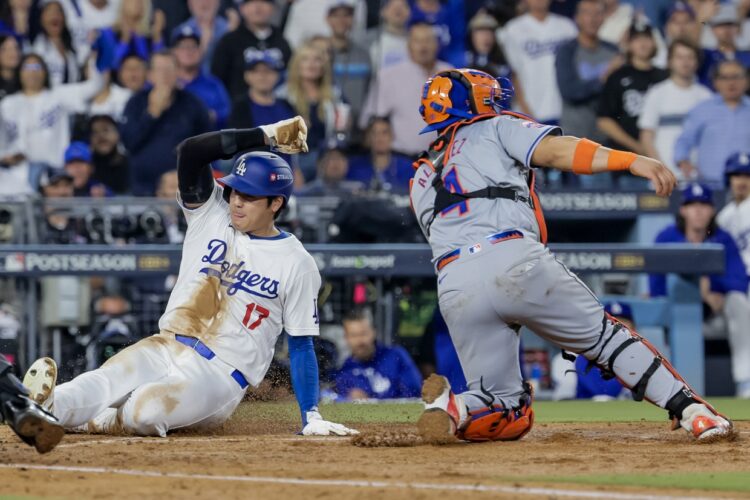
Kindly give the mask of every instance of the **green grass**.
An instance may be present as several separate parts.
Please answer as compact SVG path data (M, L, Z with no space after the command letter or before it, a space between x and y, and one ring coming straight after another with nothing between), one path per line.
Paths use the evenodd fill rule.
M692 472L688 473L657 474L653 475L633 474L602 475L548 476L508 477L498 478L504 481L514 481L535 482L549 484L556 484L563 483L581 485L596 485L625 486L651 488L665 488L744 492L750 492L750 472Z
M549 401L538 401L534 405L537 422L545 423L564 422L620 422L643 421L664 422L666 418L665 411L646 403L638 403L631 401L594 402L581 400L553 402ZM326 404L321 407L321 413L328 419L350 423L414 423L420 414L422 405L416 403L396 404L392 403L364 404L345 403L343 404ZM295 403L285 402L283 403L254 403L240 408L240 419L242 413L247 412L255 418L295 421L300 417ZM714 398L710 401L720 410L735 420L750 420L750 400L741 400L725 398Z

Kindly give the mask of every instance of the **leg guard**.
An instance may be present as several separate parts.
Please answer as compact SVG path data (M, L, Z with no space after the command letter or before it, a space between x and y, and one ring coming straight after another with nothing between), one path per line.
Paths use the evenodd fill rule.
M523 395L520 406L510 409L506 409L499 405L494 405L490 407L470 412L468 421L456 434L459 439L476 442L489 441L510 441L520 439L528 433L533 426L534 418L534 412L532 406L532 391L529 385L525 383L527 394Z

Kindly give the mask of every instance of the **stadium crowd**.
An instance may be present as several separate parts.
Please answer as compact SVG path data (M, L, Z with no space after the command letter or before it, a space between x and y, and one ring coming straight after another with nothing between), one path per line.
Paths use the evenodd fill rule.
M347 196L359 193L407 193L415 155L427 147L435 135L418 133L423 124L418 109L424 81L440 70L468 66L511 79L516 90L512 108L544 123L560 124L566 133L661 159L687 186L676 225L666 229L657 241L715 242L737 247L743 259L733 259L731 270L743 276L729 285L718 279L702 283L702 296L712 316L727 313L735 330L750 322L745 265L750 265L750 104L748 76L750 65L750 0L6 0L0 6L0 195L58 197L152 196L173 200L176 193L175 148L185 138L215 129L255 127L301 114L308 126L309 153L293 157L296 196ZM355 315L344 321L352 356L335 382L346 397L412 396L418 388L419 371L405 353L376 345L368 319ZM570 176L546 173L542 189L647 188L637 179L626 175ZM63 212L46 210L47 242L88 243ZM180 243L184 225L176 210L158 228L165 242ZM710 188L730 188L732 200L716 220ZM750 371L734 371L741 393L750 398ZM162 283L138 283L139 292L166 288ZM665 294L661 278L652 278L652 295ZM376 204L365 209L373 213L387 213L387 208ZM405 378L386 383L385 371ZM130 314L129 306L117 309L116 317ZM715 221L727 231L717 239ZM106 322L108 307L96 311ZM447 335L431 339L439 345ZM216 164L217 175L226 165Z

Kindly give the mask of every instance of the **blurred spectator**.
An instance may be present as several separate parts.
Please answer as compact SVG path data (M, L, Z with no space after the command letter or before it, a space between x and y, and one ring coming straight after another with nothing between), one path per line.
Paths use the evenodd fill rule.
M341 396L351 400L368 399L412 398L420 395L422 379L414 362L406 351L400 346L385 347L376 342L376 334L368 314L362 311L353 311L343 318L344 336L351 353L350 357L345 360L335 379L336 392Z
M187 27L199 34L200 49L202 56L202 68L204 73L208 75L211 71L211 64L216 46L221 38L229 31L229 25L226 19L217 14L222 0L188 0L188 7L190 11L191 17L172 30L172 39Z
M640 130L640 139L646 155L661 161L671 169L680 179L684 175L674 162L674 145L682 130L684 120L688 112L697 104L711 97L712 93L705 87L696 81L696 73L700 58L700 49L687 40L675 40L670 47L668 60L670 73L670 78L651 87L647 92L644 98L643 110L638 120L638 126Z
M119 121L121 118L128 100L132 97L133 91L129 89L112 82L111 72L103 73L104 85L102 89L91 101L88 111L88 116L99 115L109 115Z
M407 59L408 55L407 43L408 39L408 33L407 24L411 14L408 0L384 0L380 9L381 23L367 31L366 44L370 49L370 57L374 72Z
M643 155L644 150L640 142L637 121L642 111L644 94L653 85L667 78L668 72L654 67L651 61L656 51L656 46L653 39L651 26L636 21L629 30L627 64L611 74L605 84L597 110L598 119L597 124L600 129L608 138L608 145L614 148L627 150Z
M750 272L750 145L745 151L736 153L729 157L726 163L725 174L732 200L718 213L717 222L720 227L732 235L742 256L746 269Z
M554 392L553 400L576 399L585 399L604 400L615 399L621 396L625 390L622 384L615 378L604 379L600 368L590 363L588 359L581 355L576 356L573 362L559 354L554 357L551 363L551 374ZM604 304L605 312L631 330L635 330L635 326L632 311L630 305L624 302L609 302Z
M351 37L354 20L354 9L352 1L340 0L330 5L326 19L331 31L333 78L334 84L341 90L343 100L351 106L351 115L349 119L351 124L356 124L366 97L371 75L371 65L368 50L354 41Z
M431 25L435 31L440 48L437 57L457 67L465 67L465 53L466 25L463 0L411 0L411 23L426 23Z
M31 163L39 163L61 168L65 149L70 141L70 117L74 112L84 112L89 101L102 89L103 77L92 60L89 66L89 79L80 83L63 84L51 89L46 65L41 57L32 53L24 56L19 67L19 79L22 89L0 101L0 121L4 140L0 140L0 145L4 145L4 152L0 152L0 157L16 156L18 163L25 160Z
M674 146L674 160L687 179L697 176L706 181L718 184L723 180L724 166L728 157L738 149L750 144L750 98L744 95L748 87L747 70L737 61L722 61L713 69L713 82L719 94L691 108L684 121L684 127ZM697 165L693 164L690 158L694 147L697 152Z
M245 61L244 52L249 49L255 49L274 52L279 55L286 65L291 55L291 49L279 30L270 24L275 8L274 0L239 0L239 10L243 21L237 29L228 33L221 38L216 47L215 56L212 61L211 68L212 73L222 81L232 99L238 98L246 92L247 86L243 78Z
M656 238L656 243L713 243L723 245L725 252L725 274L700 277L700 289L705 311L704 334L714 333L710 327L717 325L713 317L723 317L732 355L732 370L739 397L750 397L750 365L747 361L750 357L750 338L747 334L747 327L750 323L750 300L748 296L748 277L746 269L735 242L730 234L717 227L712 192L707 186L695 183L689 185L683 190L681 205L676 223L665 228ZM651 296L663 296L667 294L667 284L665 275L653 275L649 277Z
M246 67L244 75L248 88L247 93L233 103L228 125L232 128L252 128L272 123L295 116L295 112L290 104L286 100L276 97L274 91L279 81L283 63L276 53L268 51L247 50L245 54L246 58Z
M49 73L50 83L53 87L63 83L73 83L81 80L78 60L72 42L71 34L66 25L66 18L60 1L52 0L44 3L41 12L41 31L35 36L31 51L38 54L45 60Z
M287 83L279 91L280 96L286 98L298 114L304 118L308 127L307 142L311 153L297 156L300 168L306 180L310 180L314 175L317 152L328 142L335 140L337 132L345 130L345 124L337 122L337 115L347 106L342 103L339 90L334 86L331 66L325 54L310 46L301 46L295 52L290 62Z
M173 1L175 0L152 0L154 10L161 10L165 16L165 22L163 32L167 40L176 26L188 20L191 15L188 4L185 0ZM230 10L234 10L234 4L233 0L222 0L225 9ZM230 27L230 31L234 28Z
M555 54L558 48L563 42L576 37L577 29L571 20L549 12L550 0L527 0L528 12L508 22L500 34L505 52L514 74L514 84L516 92L515 106L522 112L541 122L548 123L556 123L560 120L562 109L562 102L555 75Z
M90 141L92 152L92 161L94 168L93 179L111 188L114 193L120 195L129 194L130 177L128 159L120 143L120 136L116 121L109 115L93 115L89 122Z
M625 3L633 5L635 11L643 13L648 19L650 24L660 29L664 27L670 10L674 3L674 0L623 0Z
M126 57L122 62L119 68L117 80L122 87L132 92L138 92L145 88L147 76L147 64L146 60L137 55L133 54Z
M672 8L667 19L665 27L665 41L669 44L677 40L688 40L698 45L700 40L700 24L696 18L696 14L689 4L683 1L677 1Z
M555 63L557 82L563 102L560 124L567 134L589 138L600 143L603 139L603 134L596 127L596 108L605 83L611 73L620 68L624 62L615 45L600 41L597 34L603 20L603 6L600 0L582 0L577 4L575 21L579 31L577 38L562 44L558 50Z
M499 25L493 17L485 13L481 12L472 18L469 24L469 45L465 55L466 66L484 71L496 77L511 78L511 70L504 53L497 40L495 33Z
M28 38L30 31L31 12L32 0L6 0L0 4L0 15L3 15L0 19L0 33L15 35L20 40Z
M454 345L450 336L448 328L440 312L439 307L436 307L430 322L425 328L420 345L420 353L418 361L421 374L425 378L434 373L444 376L448 379L452 390L458 393L467 391L467 383Z
M94 168L92 164L92 159L91 152L87 144L77 141L71 143L65 151L64 162L64 166L65 172L73 179L74 197L104 197L112 194L110 189L102 183L97 181L93 178Z
M381 116L388 117L393 127L394 138L393 149L407 155L416 154L426 149L434 138L433 134L418 134L424 125L418 110L424 82L438 72L450 69L450 65L437 59L438 43L432 27L425 23L411 25L409 32L409 59L379 71L376 80L370 90L367 101L359 122L360 128L365 128L372 116Z
M656 46L652 62L660 68L666 61L666 45L661 35L660 31L641 10L634 10L633 6L628 3L623 3L618 0L602 0L605 7L605 18L604 22L599 30L599 38L604 41L610 43L619 47L621 51L626 52L629 38L629 29L634 22L651 26L651 35Z
M208 110L212 125L214 129L219 129L224 127L230 112L231 103L228 95L221 81L212 75L203 73L201 62L200 36L191 26L185 26L173 36L172 42L173 50L178 66L178 80L180 87L189 92L202 101Z
M91 50L91 44L97 31L111 28L117 20L122 0L60 0L65 12L66 24L70 32L74 49L80 66L88 57Z
M737 49L736 41L739 35L739 21L735 5L723 4L716 15L710 19L709 23L717 42L717 49L704 49L703 60L698 74L702 83L710 87L712 83L711 76L712 68L722 61L735 60L742 64L746 69L750 68L750 51Z
M81 220L70 216L69 210L62 208L54 208L43 204L45 222L41 239L44 243L53 244L84 244L88 242L84 235L85 229ZM39 191L44 199L55 198L73 198L73 179L64 169L54 168L49 168L42 172L39 178Z
M186 229L186 223L180 210L176 203L159 206L162 218L163 230L169 243L175 244L183 242ZM177 170L171 170L164 173L160 178L156 195L160 199L176 201L179 187L178 184Z
M150 55L163 49L165 45L163 39L163 31L166 21L164 13L159 10L154 11L151 0L120 0L121 3L117 19L113 27L116 43L113 66L118 67L127 55L135 54L145 60L149 59Z
M364 186L361 182L346 180L349 168L349 159L343 150L336 146L325 150L320 156L318 160L318 169L316 178L304 186L297 194L300 196L338 196L343 197L359 191L364 191Z
M184 139L210 130L210 121L206 109L196 97L184 90L177 88L177 64L173 54L166 52L156 52L150 59L149 78L152 88L136 93L128 103L125 110L122 128L122 140L130 155L131 189L135 196L149 196L154 194L159 177L163 172L174 169L176 164L175 147Z
M306 41L315 36L330 36L330 29L326 21L328 6L333 3L337 3L341 0L295 0L290 4L288 15L284 29L284 37L295 50L306 43ZM365 0L350 0L355 5L353 37L358 43L363 43L365 35L367 7Z
M394 152L392 148L394 138L391 124L387 118L376 117L371 120L366 132L365 145L368 150L366 155L351 156L347 179L360 182L369 189L375 191L385 190L403 194L408 193L410 180L412 179L414 172L412 165L412 160L408 157Z
M18 79L18 68L21 58L21 51L20 46L16 38L10 35L0 35L0 101L7 95L17 92L20 88L20 83Z

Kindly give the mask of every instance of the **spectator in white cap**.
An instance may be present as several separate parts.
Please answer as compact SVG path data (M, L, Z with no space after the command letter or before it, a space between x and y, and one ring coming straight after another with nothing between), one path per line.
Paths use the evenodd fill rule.
M469 42L465 56L466 66L484 71L496 77L511 78L511 70L503 50L499 44L495 35L499 25L495 18L481 11L470 20L469 27Z
M746 68L750 68L750 51L736 49L740 25L736 7L728 4L722 4L715 16L710 19L709 23L717 42L717 49L704 49L702 65L698 73L702 83L712 88L711 75L712 68L720 62L727 60L736 60Z
M216 46L218 42L229 30L229 24L227 20L218 14L221 0L188 0L187 3L191 14L190 18L177 26L172 33L173 38L186 27L190 28L200 35L200 46L202 57L202 63L203 69L206 74L210 73L211 63Z
M403 61L408 58L407 44L408 40L408 23L410 16L410 8L407 0L384 0L380 11L381 23L367 31L366 46L370 47L370 56L373 67L373 72Z
M330 36L331 32L326 20L329 5L340 0L294 0L290 6L287 20L284 30L284 37L295 50L309 39L317 35ZM354 25L352 31L352 37L359 42L363 42L365 37L367 6L365 0L350 0L355 9L354 16Z

